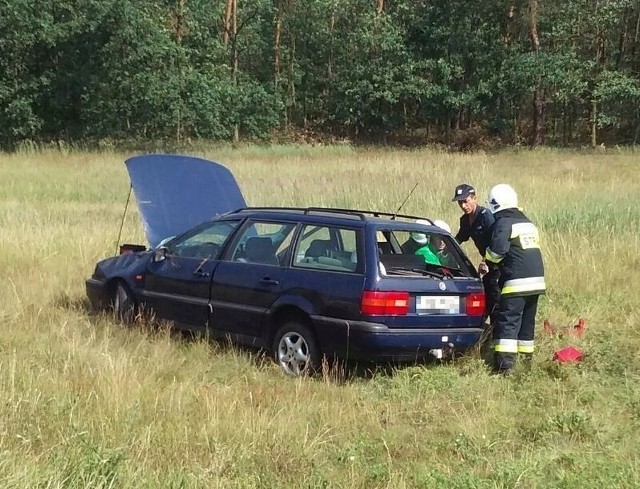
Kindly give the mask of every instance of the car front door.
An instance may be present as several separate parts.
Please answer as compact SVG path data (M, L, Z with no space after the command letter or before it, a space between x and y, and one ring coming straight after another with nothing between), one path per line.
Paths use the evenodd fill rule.
M212 280L211 299L213 310L211 325L217 333L230 333L253 337L261 336L262 323L266 312L277 298L285 286L285 278L284 261L287 256L296 224L292 222L271 222L249 220L239 233L239 237L232 245L216 269Z
M153 310L157 317L169 320L193 329L201 329L207 325L209 316L210 285L225 243L239 224L240 220L226 220L208 223L179 238L168 243L166 247L158 249L154 259L148 265L144 279L144 289L145 301Z

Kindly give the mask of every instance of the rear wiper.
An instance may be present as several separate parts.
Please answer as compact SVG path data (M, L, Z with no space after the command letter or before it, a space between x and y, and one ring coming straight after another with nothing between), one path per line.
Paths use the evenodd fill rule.
M386 274L404 275L415 274L416 272L411 269L400 267L390 267L386 268Z
M442 279L446 275L427 269L421 269L415 268L411 270L420 273L424 275L429 275L438 278Z
M388 267L387 270L387 275L391 274L400 275L418 274L424 276L430 276L441 279L445 276L434 271L429 270L422 268L416 268L394 267Z

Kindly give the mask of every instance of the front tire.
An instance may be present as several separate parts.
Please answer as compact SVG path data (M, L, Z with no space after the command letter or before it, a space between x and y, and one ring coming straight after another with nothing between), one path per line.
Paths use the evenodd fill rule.
M277 331L274 337L272 349L273 354L276 361L286 374L293 376L300 376L309 375L315 372L318 368L320 364L320 351L318 347L314 336L310 329L304 325L297 322L288 322Z
M118 282L115 287L112 300L113 310L116 319L127 325L133 324L136 317L136 304L132 293L127 285L122 282Z

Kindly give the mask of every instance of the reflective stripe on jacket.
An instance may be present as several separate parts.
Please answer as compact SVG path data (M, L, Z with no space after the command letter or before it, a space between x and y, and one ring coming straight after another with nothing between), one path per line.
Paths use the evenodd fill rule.
M490 244L486 251L485 258L488 262L499 264L500 274L501 295L524 295L543 294L546 288L544 276L544 267L539 244L539 235L537 227L518 209L506 209L495 214L496 221L494 225Z

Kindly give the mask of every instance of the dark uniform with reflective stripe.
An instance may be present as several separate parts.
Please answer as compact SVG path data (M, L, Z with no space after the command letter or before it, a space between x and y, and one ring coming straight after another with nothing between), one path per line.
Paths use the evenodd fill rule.
M459 230L455 237L459 244L472 239L481 256L484 257L491 238L491 232L494 221L494 217L488 209L478 205L473 215L471 216L464 214L460 217L460 225ZM494 325L497 318L497 305L500 298L499 273L498 266L490 262L488 263L489 271L482 278L486 296L487 306L487 314L491 316L491 321Z
M539 233L535 225L518 209L506 209L494 214L496 220L493 228L491 241L485 255L488 262L499 263L501 295L496 326L494 330L496 368L503 372L511 370L515 365L517 353L526 354L529 358L534 350L534 338L535 320L539 295L545 292L544 266L539 245Z

